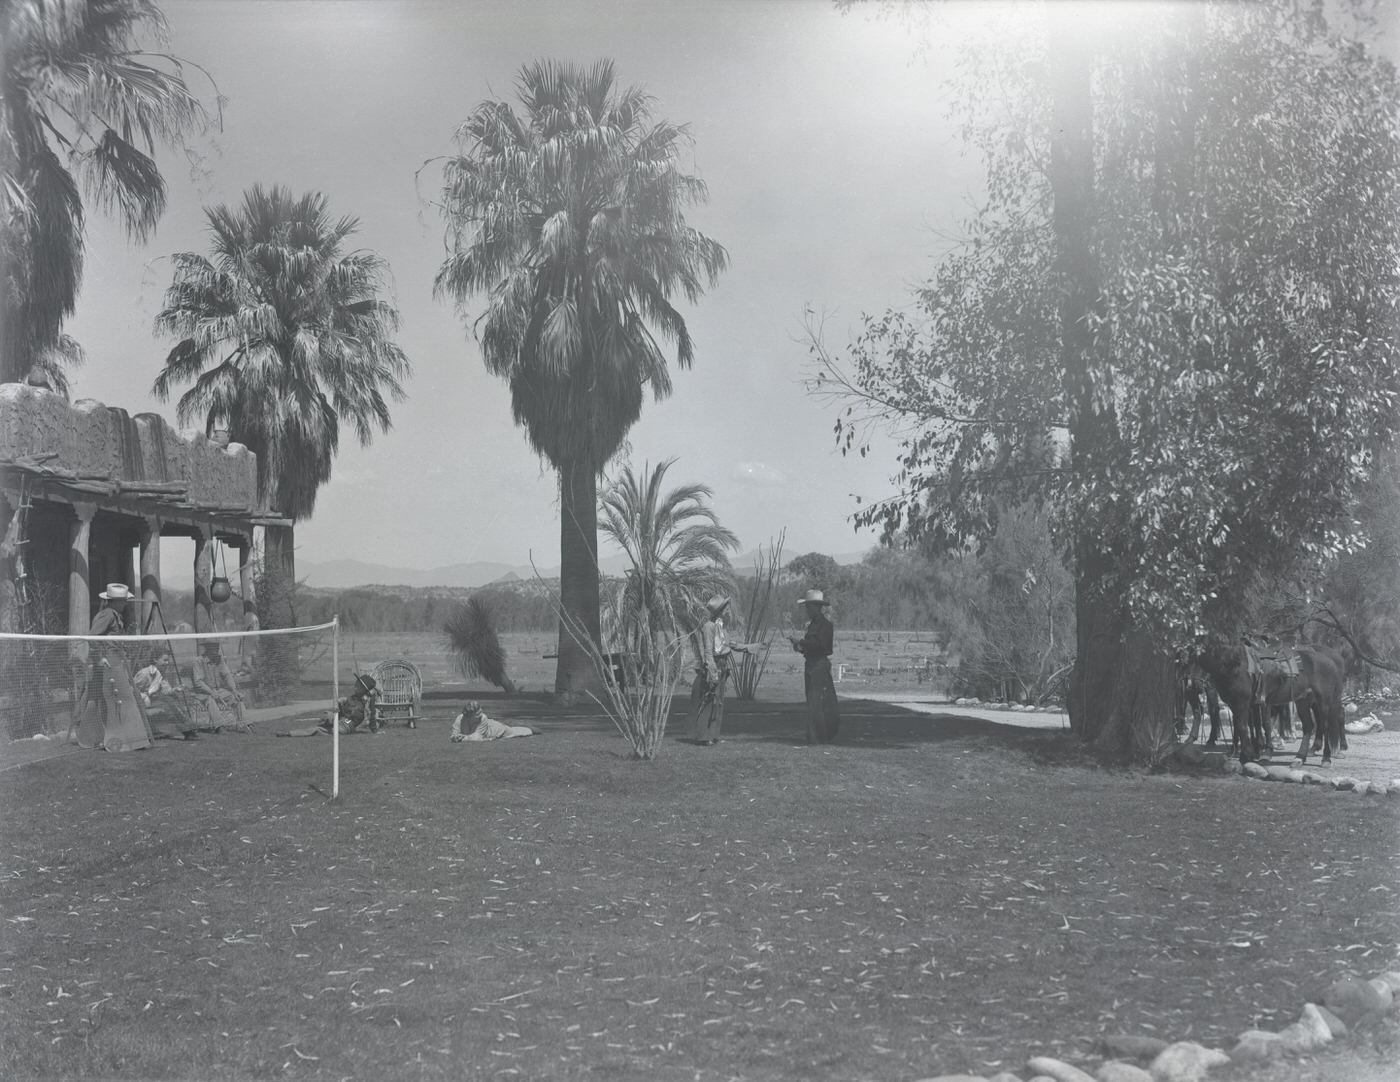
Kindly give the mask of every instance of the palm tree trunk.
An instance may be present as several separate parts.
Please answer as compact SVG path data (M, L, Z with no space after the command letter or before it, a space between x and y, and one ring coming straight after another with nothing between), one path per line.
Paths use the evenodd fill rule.
M264 588L262 596L268 618L264 626L278 628L295 627L294 594L295 581L294 526L266 526L264 536Z
M261 606L260 621L265 628L288 628L296 626L294 598L295 580L294 545L294 528L287 526L268 526L264 528L263 551L263 582L257 598ZM274 636L258 640L256 667L259 697L263 702L285 702L300 679L300 667L297 648L293 639Z
M599 570L597 563L597 475L587 464L567 464L560 469L561 541L560 603L564 614L559 631L556 694L570 697L589 690L601 692L601 683L586 646L569 631L566 622L587 635L596 650L600 642Z

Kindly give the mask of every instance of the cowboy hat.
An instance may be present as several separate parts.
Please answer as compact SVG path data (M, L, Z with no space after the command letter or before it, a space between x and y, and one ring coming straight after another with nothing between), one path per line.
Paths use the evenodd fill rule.
M100 599L104 600L121 601L131 600L132 597L131 592L126 585L119 583L108 583L105 591L99 594Z
M806 593L797 603L804 605L809 604L816 604L822 606L826 606L831 603L825 599L822 591L818 589L810 589Z
M728 597L716 595L708 600L706 603L707 610L711 616L717 616L727 608L730 602Z
M355 678L357 684L364 694L368 694L374 691L378 685L372 676L357 674Z

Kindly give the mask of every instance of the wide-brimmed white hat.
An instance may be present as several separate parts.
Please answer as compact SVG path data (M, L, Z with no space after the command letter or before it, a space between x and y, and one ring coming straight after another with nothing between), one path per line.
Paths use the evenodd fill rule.
M727 608L730 602L729 598L719 595L712 597L706 602L706 606L711 616L716 616Z
M818 589L810 589L798 603L803 605L810 604L817 604L822 606L826 606L831 603L825 599L822 591Z
M110 583L106 585L106 590L98 595L103 600L130 600L132 596L130 589L125 585L121 583Z

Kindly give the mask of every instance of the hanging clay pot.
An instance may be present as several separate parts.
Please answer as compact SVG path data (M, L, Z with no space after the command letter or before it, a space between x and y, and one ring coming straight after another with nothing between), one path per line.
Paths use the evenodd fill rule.
M233 595L229 578L218 576L211 580L209 591L209 596L213 602L220 603L227 601Z

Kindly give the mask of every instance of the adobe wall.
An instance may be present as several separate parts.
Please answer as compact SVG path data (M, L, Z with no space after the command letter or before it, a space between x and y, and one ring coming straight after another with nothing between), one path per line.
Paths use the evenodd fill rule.
M182 482L188 486L184 502L225 514L254 513L260 511L255 456L239 443L221 447L198 432L176 432L157 414L128 415L125 411L88 398L71 403L52 391L21 384L0 384L0 464L55 453L41 464L45 469L74 474L79 481L141 483Z

